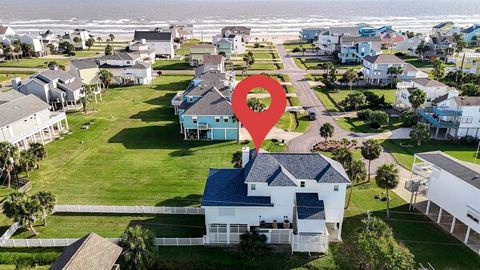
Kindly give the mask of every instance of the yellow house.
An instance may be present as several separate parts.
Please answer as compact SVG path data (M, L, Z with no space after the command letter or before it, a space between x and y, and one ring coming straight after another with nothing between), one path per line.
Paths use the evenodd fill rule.
M216 46L215 46L211 44L198 44L196 45L192 45L190 48L190 57L189 55L190 61L190 66L198 66L202 64L203 64L203 56L206 55L215 55L216 53Z
M98 77L99 69L97 63L94 59L77 59L71 61L68 70L71 74L77 76L81 78L83 84L88 85L97 85L98 83Z

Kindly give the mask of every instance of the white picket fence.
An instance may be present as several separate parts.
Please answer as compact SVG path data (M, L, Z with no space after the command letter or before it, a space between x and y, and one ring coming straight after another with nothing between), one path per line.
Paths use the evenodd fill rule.
M205 214L205 210L203 208L195 207L178 207L156 206L119 206L97 205L55 205L55 212L60 213L103 213L126 214L162 214L203 215Z
M5 241L7 241L21 226L19 223L15 222L8 228L0 238L0 247L4 245Z
M57 238L53 239L3 239L0 246L3 247L63 247L68 246L78 240L78 238ZM199 246L204 245L204 238L155 238L154 242L156 246ZM109 238L107 239L117 244L120 240L120 238Z

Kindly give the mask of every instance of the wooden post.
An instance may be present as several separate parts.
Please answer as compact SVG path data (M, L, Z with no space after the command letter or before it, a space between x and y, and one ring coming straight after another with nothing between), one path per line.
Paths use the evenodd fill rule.
M451 223L450 233L453 233L455 225L456 219L457 218L453 217L452 224Z
M469 227L468 226L464 241L465 244L469 243L468 242L469 237L471 228Z
M437 221L437 223L440 223L443 209L440 207L438 216Z

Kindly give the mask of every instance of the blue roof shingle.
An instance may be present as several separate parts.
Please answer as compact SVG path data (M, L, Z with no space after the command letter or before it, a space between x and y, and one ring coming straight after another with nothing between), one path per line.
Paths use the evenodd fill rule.
M296 193L297 218L301 220L304 219L325 219L325 212L324 201L319 199L317 193Z

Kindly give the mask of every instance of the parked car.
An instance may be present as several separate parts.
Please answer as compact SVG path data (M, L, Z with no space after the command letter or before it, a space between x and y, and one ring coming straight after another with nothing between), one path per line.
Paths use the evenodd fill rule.
M311 121L316 120L317 116L316 118L316 113L313 111L309 111L308 116Z

